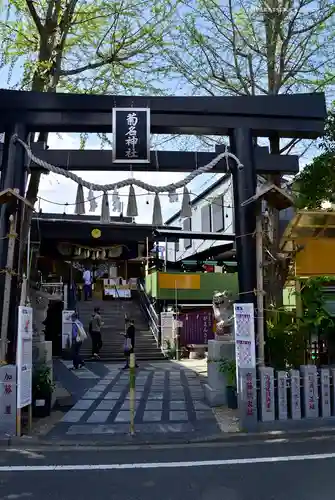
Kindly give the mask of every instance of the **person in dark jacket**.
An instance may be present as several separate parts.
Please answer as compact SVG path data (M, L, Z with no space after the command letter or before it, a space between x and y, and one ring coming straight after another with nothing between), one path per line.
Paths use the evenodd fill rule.
M125 351L124 349L126 360L126 364L123 369L128 369L129 367L130 354L134 353L135 347L135 340L136 332L134 322L133 320L128 319L126 323L125 345ZM134 366L138 367L137 362Z
M94 313L90 322L89 328L89 332L91 336L92 340L92 357L98 359L100 358L99 354L102 347L101 327L103 326L102 318L101 317L100 308L95 308Z

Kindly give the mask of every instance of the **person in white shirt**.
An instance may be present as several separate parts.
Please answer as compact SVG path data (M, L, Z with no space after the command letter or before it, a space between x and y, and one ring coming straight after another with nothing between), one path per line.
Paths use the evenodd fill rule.
M87 300L92 298L92 274L90 270L86 268L83 274L84 288L84 300L87 301Z

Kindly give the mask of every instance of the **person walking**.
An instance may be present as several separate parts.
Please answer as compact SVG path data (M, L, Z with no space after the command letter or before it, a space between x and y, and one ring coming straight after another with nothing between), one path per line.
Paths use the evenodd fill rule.
M72 314L72 351L73 369L81 368L86 365L80 355L80 350L83 342L87 337L85 330L81 321L79 321L77 313Z
M92 298L92 274L91 272L87 267L84 271L83 275L84 287L84 300L87 301Z
M130 354L134 353L135 347L135 340L136 332L135 328L134 321L130 319L128 319L126 323L125 343L124 348L124 352L126 359L126 363L123 369L129 369ZM138 367L137 362L134 367Z
M99 354L103 344L101 334L101 328L103 325L103 323L101 315L100 308L96 307L94 310L94 313L90 322L90 333L92 341L92 357L97 358L95 359L100 359Z

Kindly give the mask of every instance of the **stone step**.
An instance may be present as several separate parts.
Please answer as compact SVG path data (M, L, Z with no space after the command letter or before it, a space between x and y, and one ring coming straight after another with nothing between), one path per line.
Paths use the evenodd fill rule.
M163 355L164 354L158 354L154 357L145 355L141 356L137 356L136 359L139 362L162 361L166 359ZM99 361L104 363L109 362L125 362L125 357L119 356L112 356L114 355L105 356L101 355ZM87 357L83 356L84 361L92 361L92 357L88 356Z
M148 359L155 359L159 358L160 359L164 358L164 355L160 352L162 351L150 352L145 351L141 352L136 352L135 354L137 359L145 358ZM125 359L125 357L124 352L117 352L119 351L111 352L101 351L99 355L101 358L112 357L114 358ZM91 350L87 351L83 351L81 352L81 356L85 359L92 358L91 351Z
M136 359L145 361L165 359L154 338L151 332L148 328L148 324L138 304L134 299L126 302L109 302L95 299L88 302L80 302L78 305L80 319L87 329L95 307L99 307L104 325L101 330L101 333L103 345L100 354L102 361L124 361L124 339L123 334L125 326L124 316L126 314L134 320L136 331ZM81 353L84 359L91 359L91 339L88 339L84 344L81 350Z
M113 345L107 345L103 342L102 350L104 351L108 350L113 351L124 351L124 346L122 345L117 345L119 346ZM137 351L148 351L152 352L157 350L158 349L157 345L153 346L140 346L136 344L135 343L135 347ZM84 350L89 350L91 349L91 345L83 345L82 348Z

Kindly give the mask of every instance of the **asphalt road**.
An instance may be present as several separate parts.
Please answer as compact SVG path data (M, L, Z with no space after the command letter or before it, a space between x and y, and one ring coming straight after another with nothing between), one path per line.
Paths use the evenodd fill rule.
M108 500L279 500L311 500L317 498L324 500L334 500L335 441L332 439L308 440L303 441L253 443L233 445L217 444L210 445L170 446L152 448L116 449L97 448L77 450L73 448L7 449L0 449L0 500L32 499L37 500Z

